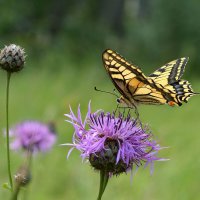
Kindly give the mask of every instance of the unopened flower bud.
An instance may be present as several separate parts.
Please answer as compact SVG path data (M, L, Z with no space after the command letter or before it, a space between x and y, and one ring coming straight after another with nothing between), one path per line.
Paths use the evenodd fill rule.
M30 172L27 167L23 166L24 167L21 167L18 171L15 176L15 181L18 185L22 186L26 186L30 181L31 180L31 176Z
M19 71L23 68L25 60L25 54L24 49L21 48L21 47L14 44L10 44L12 45L6 46L1 50L0 55L0 67L8 72L15 72Z

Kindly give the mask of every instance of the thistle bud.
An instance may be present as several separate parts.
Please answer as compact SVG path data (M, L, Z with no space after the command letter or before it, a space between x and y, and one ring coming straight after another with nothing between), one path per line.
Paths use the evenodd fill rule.
M25 54L24 49L21 48L21 47L14 44L10 44L12 45L6 46L1 50L0 55L0 67L10 73L19 71L23 68L25 60Z
M30 172L27 167L24 166L20 168L16 174L14 178L15 178L15 182L21 187L21 186L25 186L29 183L31 179L31 175Z

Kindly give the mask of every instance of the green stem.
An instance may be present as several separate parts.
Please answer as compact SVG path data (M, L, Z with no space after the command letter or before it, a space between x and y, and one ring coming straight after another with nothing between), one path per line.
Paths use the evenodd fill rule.
M11 173L10 159L10 155L9 140L9 89L10 81L11 73L9 72L7 72L7 80L6 95L6 132L7 148L7 157L8 173L9 179L11 190L12 192L13 190L12 176Z
M101 170L100 173L100 182L99 193L97 199L97 200L101 200L102 196L104 192L108 182L109 176L107 172L103 170Z
M27 164L27 168L30 172L31 171L32 159L32 151L29 149L27 153L27 162L26 166ZM23 199L25 200L28 199L28 186L27 186L24 191Z
M20 192L20 186L21 185L17 184L12 196L11 200L17 200L19 192Z
M103 191L102 192L104 192L108 182L109 178L109 174L106 172L105 171L104 180L103 187ZM104 193L102 193L102 194L103 194Z
M24 177L26 179L27 179L31 178L28 176L31 174L29 174L31 166L32 160L32 152L28 150L26 160L24 164L24 167L23 165L20 171L19 169L19 172L23 178ZM15 187L11 200L17 200L19 194L22 187L24 187L25 191L24 193L24 197L22 198L27 199L27 185L23 185L23 183L19 182L17 182L15 186ZM28 184L28 183L29 182L25 183ZM26 180L29 181L31 180Z
M104 172L102 169L100 172L100 183L99 192L97 200L101 200L102 193L104 178Z

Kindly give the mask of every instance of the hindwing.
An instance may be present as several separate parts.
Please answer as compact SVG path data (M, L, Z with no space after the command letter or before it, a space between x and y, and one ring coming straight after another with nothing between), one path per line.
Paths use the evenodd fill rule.
M164 86L175 82L181 79L182 76L184 72L185 68L186 65L189 59L188 57L184 57L170 62L161 67L151 74L148 76L151 77L154 81L154 82L158 83Z

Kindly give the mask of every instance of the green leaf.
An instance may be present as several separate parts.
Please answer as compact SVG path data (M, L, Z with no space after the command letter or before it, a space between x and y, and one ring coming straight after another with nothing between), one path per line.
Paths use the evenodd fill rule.
M11 191L11 188L9 184L7 183L3 183L2 186L3 188Z

